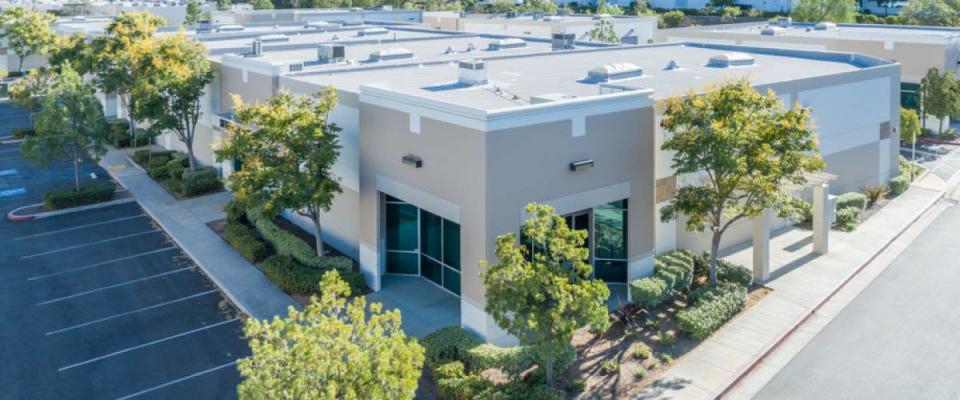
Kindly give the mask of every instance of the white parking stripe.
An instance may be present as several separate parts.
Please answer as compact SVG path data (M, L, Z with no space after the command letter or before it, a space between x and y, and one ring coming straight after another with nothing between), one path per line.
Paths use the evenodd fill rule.
M15 238L14 240L21 240L28 239L50 235L65 232L96 226L107 224L143 217L146 216L143 214L140 214L132 216L119 218L111 220L99 222L68 228L60 229L52 231L46 232L25 236Z
M58 298L37 303L38 306L46 305L66 300L115 288L137 283L185 271L195 269L194 265L189 267L182 268L132 280L82 292L71 295Z
M187 380L220 370L221 369L233 366L237 364L239 360L237 360L224 364L202 371L171 381L159 385L134 393L119 398L116 400L126 400L155 391Z
M27 279L29 281L33 281L70 273L76 272L93 268L109 264L154 254L176 249L176 245L128 256L90 264L53 273L42 275L34 276Z
M231 319L220 322L170 336L114 352L76 363L62 367L57 370L60 372L119 355L136 350L182 337L237 321L240 319L236 317Z
M47 336L53 335L80 328L93 325L114 319L135 314L141 312L159 308L169 305L188 300L204 296L210 294L218 292L216 289L213 289L188 296L168 301L145 307L109 316L86 322L57 330L51 331L46 333Z
M152 230L135 233L115 237L82 244L70 246L62 248L19 257L22 259L26 259L61 252L94 245L127 238L158 232L161 230L158 229L152 229Z

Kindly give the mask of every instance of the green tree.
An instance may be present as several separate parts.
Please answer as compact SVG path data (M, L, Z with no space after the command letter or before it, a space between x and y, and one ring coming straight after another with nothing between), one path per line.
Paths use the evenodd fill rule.
M685 15L683 11L677 10L673 10L662 14L658 15L658 28L671 28L680 27L685 19Z
M599 0L597 4L595 14L608 14L612 16L616 16L623 15L624 13L623 9L617 5L613 4L608 4L603 0Z
M699 95L692 91L688 95L669 99L661 124L668 134L661 150L673 152L672 167L676 174L702 178L698 184L680 187L669 204L661 210L661 218L665 223L685 215L687 230L701 232L708 229L712 232L710 269L710 281L717 284L717 256L722 236L730 226L741 219L759 216L767 209L776 210L782 218L798 218L805 205L782 188L785 183L804 184L806 173L822 170L826 164L817 154L817 141L808 122L810 111L796 104L787 110L772 92L763 95L755 91L746 80L722 84L719 88L707 88L706 94Z
M259 10L274 9L274 3L270 0L250 0L250 4L255 10Z
M240 360L238 367L243 380L238 387L239 399L399 399L410 399L414 397L424 360L424 349L413 339L406 336L401 328L401 316L398 310L384 311L382 304L375 303L368 305L364 296L348 299L351 290L335 271L327 271L321 281L321 299L314 297L302 312L290 306L288 318L275 317L271 322L249 319L244 328L252 353L250 357Z
M92 155L98 157L106 152L105 145L108 141L102 107L95 95L95 89L91 84L87 83L70 67L69 63L65 63L53 79L53 83L41 101L41 109L37 116L34 126L36 131L35 135L27 137L21 146L21 151L27 160L44 167L53 161L68 159L72 161L74 168L75 190L80 190L79 163L84 154Z
M130 136L134 139L133 143L139 143L136 126L138 121L136 101L133 91L136 84L144 78L135 67L143 55L145 42L151 39L159 27L166 23L163 19L144 12L122 13L106 27L105 34L94 39L91 45L91 61L95 84L104 93L116 93L121 105L127 112Z
M55 45L51 48L49 56L49 63L53 69L59 71L60 67L68 62L75 71L82 76L91 71L92 67L92 55L85 35L79 33L71 35L58 37Z
M205 88L212 80L211 66L207 56L207 49L200 42L187 38L182 32L144 41L143 50L136 65L134 75L139 77L132 92L137 99L137 114L150 124L150 129L156 132L172 131L186 147L191 172L196 170L196 161L193 148L197 124L201 114L201 101Z
M958 22L957 14L958 10L950 6L942 0L910 0L903 8L901 12L901 17L912 20L921 25L944 26L955 26Z
M588 32L588 36L591 41L606 43L619 44L620 40L619 36L617 35L611 22L605 19L598 22L593 29Z
M840 23L853 22L858 8L856 0L798 0L793 6L790 16L799 21L817 23L826 21Z
M50 69L46 68L39 68L31 71L23 78L13 83L9 89L9 98L14 105L29 111L30 120L33 121L36 113L40 108L42 100L49 89L52 86L54 75Z
M322 229L320 219L323 212L329 211L334 198L341 190L338 178L334 176L331 170L339 156L339 127L328 121L328 115L338 102L333 88L327 88L312 97L295 98L289 93L281 92L262 104L246 105L235 95L235 112L238 124L229 127L231 136L216 153L219 160L239 159L243 161L243 169L230 175L231 187L238 199L248 205L264 208L264 212L274 215L285 209L306 209L313 223L317 255L323 256Z
M223 11L231 9L230 8L232 3L231 0L217 0L217 8L219 11Z
M943 133L943 123L946 118L960 112L960 83L957 82L956 75L951 72L946 72L941 74L937 68L931 68L926 75L921 81L923 92L923 109L924 113L935 116L939 119L938 135Z
M23 62L29 56L37 54L44 54L55 44L56 36L50 26L56 19L53 15L43 11L38 11L21 7L13 7L4 9L0 17L0 39L6 39L8 48L18 57L18 67L17 72L23 72Z
M497 236L495 254L500 262L492 265L481 261L481 277L486 288L487 303L485 309L502 328L519 339L522 344L537 346L541 359L540 364L545 370L548 385L554 385L554 363L557 357L571 341L574 331L588 324L598 330L605 330L609 325L607 308L605 302L609 295L609 290L603 281L592 279L592 266L586 262L589 251L584 245L587 235L587 231L570 229L562 216L557 216L551 206L532 203L527 205L526 210L530 217L522 227L521 236L529 245L519 245L513 233Z
M911 145L916 142L916 138L920 136L921 132L921 129L919 117L916 111L908 108L901 108L900 113L900 141L902 145Z
M199 0L188 0L186 7L186 14L184 22L184 25L195 25L201 20L202 16L202 11L201 6Z
M555 14L557 11L557 6L556 2L548 0L526 0L520 8L521 12L531 12L536 13Z

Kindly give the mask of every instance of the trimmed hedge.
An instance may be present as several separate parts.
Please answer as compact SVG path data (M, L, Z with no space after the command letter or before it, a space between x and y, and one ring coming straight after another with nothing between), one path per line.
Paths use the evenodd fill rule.
M736 284L724 283L717 286L705 287L695 291L690 296L693 300L692 306L677 313L677 324L679 329L693 339L700 340L708 336L742 310L745 306L747 294L746 287Z
M11 136L16 139L23 139L35 135L35 130L32 128L26 128L20 127L22 128L13 128L11 131Z
M753 281L752 271L743 266L718 258L717 265L718 281L738 284L744 286L749 286ZM696 277L709 277L710 252L705 251L694 255L694 272Z
M288 256L280 255L275 255L266 259L264 263L264 272L267 277L285 292L305 295L319 292L320 288L319 284L323 274L327 271L313 268L306 268L297 263L294 259Z
M212 192L220 189L220 182L217 170L212 167L202 167L192 171L184 171L181 178L182 184L182 194L189 196Z
M425 359L426 365L435 370L442 365L454 361L465 361L468 357L468 351L484 343L464 329L458 326L450 326L439 329L421 338L418 342L425 348Z
M890 190L893 195L897 195L901 194L907 190L910 184L910 178L909 171L905 174L901 174L891 179L888 184Z
M434 378L437 384L437 390L440 399L449 400L472 400L481 397L481 394L494 390L495 386L490 380L478 375L467 374L463 363L456 361L451 361L436 368Z
M322 270L337 269L343 278L344 273L352 270L352 262L349 258L340 256L332 257L323 257L317 256L313 248L298 237L276 225L268 216L261 217L248 210L248 220L252 221L257 231L273 248L277 254L289 256L305 266Z
M236 199L232 199L225 207L225 210L228 223L243 222L245 218L246 209L244 205Z
M490 344L482 344L467 350L467 361L472 371L481 371L489 369L499 369L514 379L519 377L522 373L538 363L539 357L538 350L532 346L501 347ZM558 355L554 361L554 371L557 376L570 367L576 359L576 350L572 345L564 346L564 351Z
M635 280L630 283L631 297L634 302L644 308L651 308L659 305L671 299L678 294L685 292L690 288L694 274L694 261L691 253L684 250L676 250L656 257L654 263L655 272L653 276Z
M238 251L245 258L250 261L255 263L263 259L267 254L267 247L255 237L249 228L239 223L228 223L225 232L225 237L228 243Z
M150 176L159 179L170 178L167 173L166 164L171 160L171 156L154 153L147 162L146 168Z
M854 207L848 207L846 208L838 209L836 213L836 224L843 230L848 232L854 230L858 224L861 212L861 209Z
M77 191L73 189L60 189L48 191L43 196L43 201L46 208L50 210L56 210L80 206L112 200L116 190L113 185L99 185L84 187Z
M861 193L853 192L849 192L838 196L837 200L836 209L857 208L861 210L866 209L868 202L867 196Z

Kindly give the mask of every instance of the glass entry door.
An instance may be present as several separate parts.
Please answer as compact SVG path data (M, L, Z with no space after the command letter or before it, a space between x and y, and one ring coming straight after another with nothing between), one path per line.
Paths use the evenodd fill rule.
M385 242L386 260L386 273L392 273L422 276L456 295L460 295L460 232L459 225L394 197L386 196L385 208L386 216Z
M584 246L589 249L589 256L588 261L594 268L594 277L609 283L627 283L627 240L628 236L627 213L628 205L626 199L609 203L590 209L576 212L564 216L567 224L570 228L578 230L586 230L588 234Z

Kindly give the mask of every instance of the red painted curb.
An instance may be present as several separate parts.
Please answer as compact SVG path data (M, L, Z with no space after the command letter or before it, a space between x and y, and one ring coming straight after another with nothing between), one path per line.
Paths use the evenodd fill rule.
M905 227L886 243L865 262L860 266L809 311L785 333L772 344L762 353L751 362L750 365L740 372L714 399L717 400L722 399L726 395L757 367L756 366L768 356L776 349L801 326L851 281L856 277L870 264L907 230L911 227L928 211L941 200L943 199L946 193L942 192L928 206L908 223Z
M23 222L30 221L35 219L35 215L16 215L15 212L20 209L25 207L21 207L7 213L5 218L9 221L14 222Z

